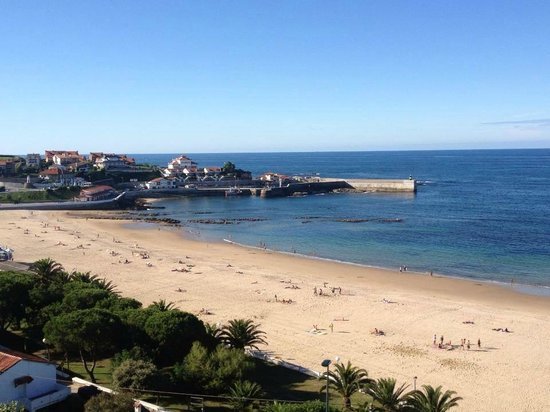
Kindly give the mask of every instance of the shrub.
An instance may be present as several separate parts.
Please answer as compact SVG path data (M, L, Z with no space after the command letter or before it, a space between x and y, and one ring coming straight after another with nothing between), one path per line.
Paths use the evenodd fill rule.
M224 391L233 383L243 378L244 374L252 369L254 366L253 362L240 350L228 348L220 345L210 352L200 342L195 342L192 347L189 353L181 364L177 364L174 368L174 376L176 380L186 383L198 390L210 393L219 393Z
M157 373L157 370L155 366L152 362L144 360L137 360L129 359L124 361L114 370L112 375L113 379L113 384L116 388L123 389L133 389L131 390L144 389L150 387Z

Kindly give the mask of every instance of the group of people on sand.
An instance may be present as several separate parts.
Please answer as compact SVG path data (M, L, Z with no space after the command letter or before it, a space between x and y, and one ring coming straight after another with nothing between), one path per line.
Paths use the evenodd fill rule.
M329 296L329 295L328 291L324 292L323 288L315 286L313 290L314 297L315 296ZM340 287L328 287L328 283L326 282L325 281L324 286L328 290L330 290L331 294L334 295L337 293L341 295L342 293L342 288Z
M285 304L291 304L295 302L293 300L289 298L290 299L278 299L278 297L275 293L274 298L275 298L275 302L279 302Z
M436 347L436 346L440 349L444 349L451 350L455 348L452 344L451 340L450 340L446 343L444 343L444 337L442 334L438 342L436 333L435 335L434 333L433 346ZM460 345L463 350L465 349L470 350L472 345L471 344L469 339L463 338ZM481 347L481 341L479 337L477 343L478 349L482 348Z

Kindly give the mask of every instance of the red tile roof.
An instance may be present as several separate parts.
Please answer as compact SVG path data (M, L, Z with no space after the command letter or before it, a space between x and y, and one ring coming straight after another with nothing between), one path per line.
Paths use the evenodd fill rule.
M33 355L20 352L5 348L0 348L0 373L4 372L22 360L26 360L36 362L46 363L50 363L49 361L43 358Z
M80 192L88 196L100 193L115 190L110 186L104 185L98 185L100 186L95 186L88 188L84 189Z

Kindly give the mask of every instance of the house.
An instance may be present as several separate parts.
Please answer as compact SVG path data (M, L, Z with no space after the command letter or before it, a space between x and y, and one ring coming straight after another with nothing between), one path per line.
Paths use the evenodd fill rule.
M100 170L122 170L130 168L126 161L127 157L121 155L111 154L107 154L102 157L96 160L95 167Z
M168 179L160 177L152 180L146 183L145 186L149 189L172 189L176 188L176 180L174 179Z
M43 358L36 356L15 351L6 348L0 347L0 403L15 401L19 402L28 411L33 412L37 410L62 401L70 394L70 389L66 386L57 383L56 378L56 368L54 364Z
M86 161L82 161L74 163L68 165L68 170L69 170L75 173L86 173L90 171L90 163Z
M41 158L40 154L36 154L35 153L31 154L27 154L26 157L26 164L28 168L30 168L39 169L40 167L41 162Z
M75 162L84 160L83 156L79 155L78 151L64 151L46 150L45 153L45 161L48 162L54 163L54 158L57 154L59 160L63 157L66 158L71 158L78 159L71 162L67 161L69 163L73 163ZM57 164L63 164L61 163L55 163Z
M52 183L58 183L70 185L74 178L74 174L66 171L64 167L60 166L53 166L44 170L39 173L39 177Z
M11 160L0 160L0 175L6 176L10 176L15 174L15 162Z
M208 167L204 167L203 170L204 176L210 176L215 177L220 175L222 171L223 170L219 167L214 167L210 166Z
M89 157L89 159L90 163L94 164L98 164L102 162L102 158L106 157L107 158L113 158L117 157L124 162L125 165L135 165L135 159L127 156L126 154L105 153L101 152L90 152Z
M110 186L102 185L94 186L82 189L80 193L80 200L85 201L93 201L104 200L112 198L117 195L116 191Z
M197 163L193 161L185 155L181 155L168 163L167 167L163 171L163 175L166 177L176 177L186 175L186 176L192 173L196 173L197 169Z
M64 166L71 164L77 163L83 160L81 156L77 154L63 153L58 153L53 155L53 163L57 165Z

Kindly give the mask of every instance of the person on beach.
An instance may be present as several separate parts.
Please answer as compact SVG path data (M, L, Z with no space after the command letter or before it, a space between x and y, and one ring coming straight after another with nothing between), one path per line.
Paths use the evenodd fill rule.
M434 335L433 342L433 346L436 346L437 339L437 335L435 333Z
M318 294L317 289L318 288L314 287L314 295L317 296Z
M443 335L440 337L440 341L442 345L444 341L444 336Z
M278 302L278 298L276 294L275 294L274 298L275 296L275 301Z
M333 323L330 323L329 327L331 331L332 334L334 326Z
M479 337L477 342L478 348L481 348L481 342Z
M470 341L469 339L467 342L467 350L470 350L471 346Z

